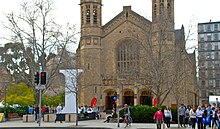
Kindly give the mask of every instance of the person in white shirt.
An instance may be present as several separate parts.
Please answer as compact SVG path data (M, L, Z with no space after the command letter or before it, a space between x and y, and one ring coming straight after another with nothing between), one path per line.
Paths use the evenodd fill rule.
M189 113L192 126L192 129L195 129L196 121L196 108L197 107L193 106Z
M62 112L62 108L61 104L59 104L56 109L57 113L56 111L56 117L55 122L56 124L56 121L60 121L61 124L62 122L62 121L60 117L62 116L60 115Z
M204 112L201 108L200 106L199 106L196 112L196 115L198 119L198 129L203 129L202 118L203 112Z
M189 124L189 120L190 116L189 112L190 114L190 110L189 109L185 107L186 108L185 115L185 126L188 126Z
M164 109L165 122L167 126L167 128L170 128L170 121L172 121L172 114L170 108L167 106L165 110Z
M92 107L90 107L87 109L87 113L92 113L93 111Z
M212 126L211 127L213 128L215 123L216 126L216 112L215 107L212 107L212 110L210 114L212 125L211 123Z

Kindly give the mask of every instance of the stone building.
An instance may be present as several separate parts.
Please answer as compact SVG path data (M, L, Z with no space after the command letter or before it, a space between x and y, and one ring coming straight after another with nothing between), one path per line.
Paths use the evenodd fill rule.
M47 94L51 96L54 95L61 93L64 93L65 89L65 78L63 74L59 72L60 70L69 69L74 69L76 66L76 54L72 52L70 52L62 48L58 48L56 56L55 53L49 61L48 61L46 70L48 75L52 77L51 78L47 83L51 86L45 91L46 93ZM59 64L58 66L56 65Z
M102 26L102 0L80 0L81 12L81 36L79 45L77 51L79 58L79 67L84 71L78 82L79 86L79 105L90 105L93 98L97 98L97 105L105 109L111 109L115 104L113 98L117 96L117 101L118 105L128 104L133 105L143 104L144 105L153 105L157 100L157 104L163 105L176 106L181 103L190 104L196 104L197 98L196 90L197 90L195 78L195 58L192 58L185 50L185 43L184 28L177 30L174 29L174 0L152 0L152 21L149 20L131 10L131 6L125 6L121 12L106 24Z
M220 94L220 59L219 55L220 45L220 23L219 21L213 22L210 19L210 22L200 23L198 25L198 62L199 68L198 66L199 72L199 82L200 86L201 100L203 104L205 104L209 103L209 96L219 96Z

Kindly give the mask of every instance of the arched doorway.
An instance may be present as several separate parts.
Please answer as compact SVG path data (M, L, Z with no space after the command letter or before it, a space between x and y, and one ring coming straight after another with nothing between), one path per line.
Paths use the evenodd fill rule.
M108 91L107 90L107 95L105 99L106 110L112 110L112 108L116 108L116 105L113 99L115 97L117 97L117 92L112 90Z
M131 90L127 90L124 92L123 101L123 105L126 104L130 105L134 105L134 92Z
M152 96L150 91L147 91L145 90L141 92L140 100L140 104L143 105L153 106L152 105Z

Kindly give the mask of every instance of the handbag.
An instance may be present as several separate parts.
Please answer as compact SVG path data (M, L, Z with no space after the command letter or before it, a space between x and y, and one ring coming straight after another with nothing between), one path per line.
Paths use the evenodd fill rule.
M206 124L210 124L211 123L211 119L210 116L207 116L206 119Z
M214 124L213 127L213 129L216 129L216 124Z
M163 129L166 129L166 125L163 121Z

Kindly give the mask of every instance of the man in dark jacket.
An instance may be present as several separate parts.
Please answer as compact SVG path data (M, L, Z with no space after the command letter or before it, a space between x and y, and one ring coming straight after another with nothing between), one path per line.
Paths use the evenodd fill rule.
M39 121L39 107L38 104L35 108L35 122L37 119L37 124Z

